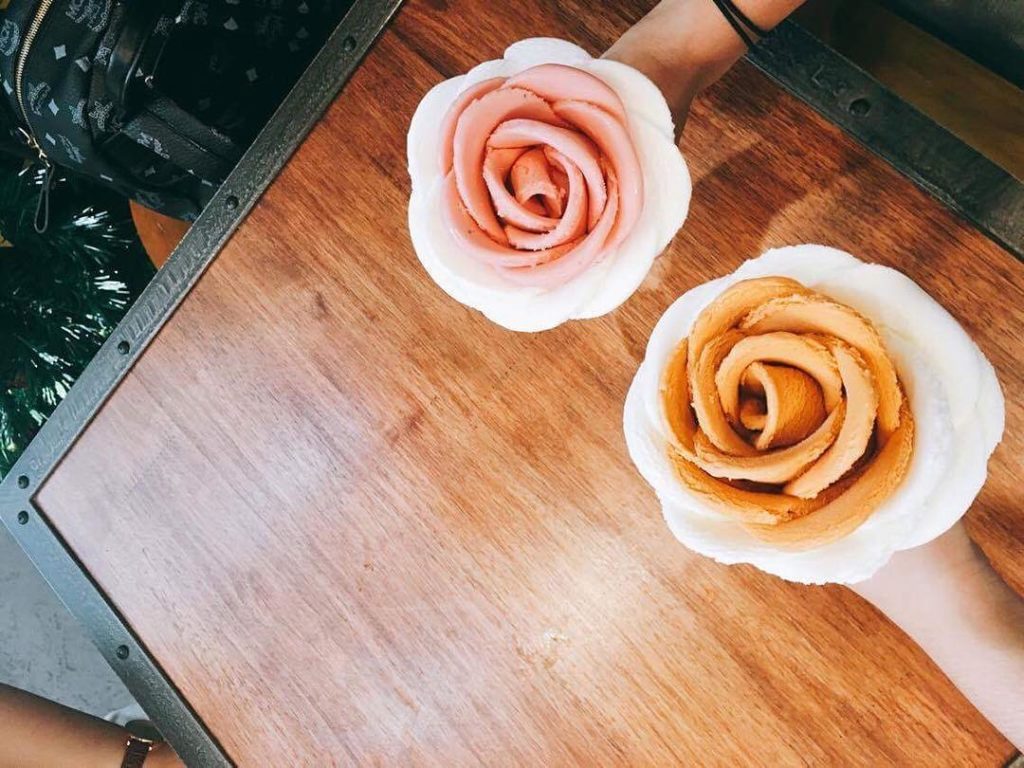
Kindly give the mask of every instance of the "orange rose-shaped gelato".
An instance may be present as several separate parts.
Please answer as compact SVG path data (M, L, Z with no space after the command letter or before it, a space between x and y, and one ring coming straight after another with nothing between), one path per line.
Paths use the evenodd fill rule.
M799 547L821 546L854 530L901 483L908 467L913 444L914 422L890 358L876 329L858 312L786 277L765 277L736 282L700 313L687 339L683 339L663 375L663 405L675 440L670 452L681 481L712 508L743 521L755 535L776 543Z
M748 563L785 578L806 583L858 583L878 570L894 552L923 544L944 532L965 512L985 481L987 459L1003 434L1004 402L993 367L956 320L904 274L823 246L805 245L773 250L742 265L736 272L692 289L677 300L658 321L625 402L624 428L631 459L657 494L670 529L687 547L724 563Z

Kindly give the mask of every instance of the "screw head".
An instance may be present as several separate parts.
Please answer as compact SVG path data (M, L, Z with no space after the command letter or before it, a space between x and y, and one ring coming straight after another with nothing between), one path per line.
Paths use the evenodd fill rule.
M851 102L848 108L849 112L855 116L860 117L867 115L871 109L871 102L865 98L859 98Z
M229 195L225 200L225 205L229 210L233 210L237 209L239 205L239 201L237 197L233 195Z
M122 355L127 355L130 351L130 345L128 341L122 340L117 344L117 348L118 352Z
M19 525L26 525L29 521L29 513L24 510L18 512L17 518Z
M119 645L115 652L118 659L124 660L128 658L130 652L128 646L124 645Z
M17 480L17 484L19 488L24 489L28 487L29 483L29 478L24 475L20 475Z
M344 52L351 52L355 50L356 46L356 41L353 36L349 36L344 39L342 47Z

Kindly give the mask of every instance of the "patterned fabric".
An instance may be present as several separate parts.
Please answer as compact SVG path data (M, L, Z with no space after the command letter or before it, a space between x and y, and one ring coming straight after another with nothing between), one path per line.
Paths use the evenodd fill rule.
M350 4L331 0L186 0L162 62L161 75L167 79L157 85L180 105L240 143L248 143L280 102Z
M54 0L31 43L21 81L29 130L50 161L99 180L147 206L173 216L193 219L223 180L240 150L249 144L350 4L350 0L174 0L159 4L164 13L152 14L146 49L161 52L155 72L136 72L146 85L132 83L132 93L141 93L137 104L124 104L121 93L108 93L105 74L129 21L128 0ZM11 128L26 123L16 96L17 63L23 54L27 33L40 7L39 0L11 0L0 22L0 77L7 106L1 120ZM196 147L208 146L213 152L196 151Z

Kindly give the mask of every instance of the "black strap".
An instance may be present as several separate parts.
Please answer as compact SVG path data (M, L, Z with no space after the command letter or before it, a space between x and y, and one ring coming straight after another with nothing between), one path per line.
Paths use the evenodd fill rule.
M241 156L241 150L227 137L204 124L167 97L155 95L129 120L121 127L121 132L136 142L189 173L212 182L221 182Z
M153 87L153 73L167 43L167 33L154 30L161 15L167 18L182 6L182 0L159 0L126 4L124 21L116 42L112 47L106 71L99 80L100 95L112 100L119 110L129 116L118 132L190 174L213 183L222 181L241 156L242 150L230 139L199 120Z
M45 233L48 229L50 217L50 195L53 182L54 172L54 168L52 164L46 162L43 169L43 178L41 182L33 224L35 231L39 234Z
M154 28L168 3L164 0L148 0L144 2L129 2L125 4L120 32L114 40L108 55L107 65L103 74L103 89L108 97L123 110L128 111L134 109L145 84L138 78L142 58L147 48L162 47L166 44L166 35L153 35Z
M727 21L748 48L752 48L756 41L753 36L764 37L769 31L762 28L752 22L735 4L732 0L712 0L716 5Z

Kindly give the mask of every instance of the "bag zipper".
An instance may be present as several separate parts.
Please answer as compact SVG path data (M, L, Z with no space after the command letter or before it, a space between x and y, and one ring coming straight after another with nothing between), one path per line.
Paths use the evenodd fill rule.
M52 163L33 134L27 108L24 101L23 80L24 72L33 44L41 26L55 0L42 0L26 32L15 68L15 95L26 126L18 130L27 145L35 151L45 171L45 176L36 210L34 226L37 232L42 233L48 228L49 210L49 197L54 168Z

